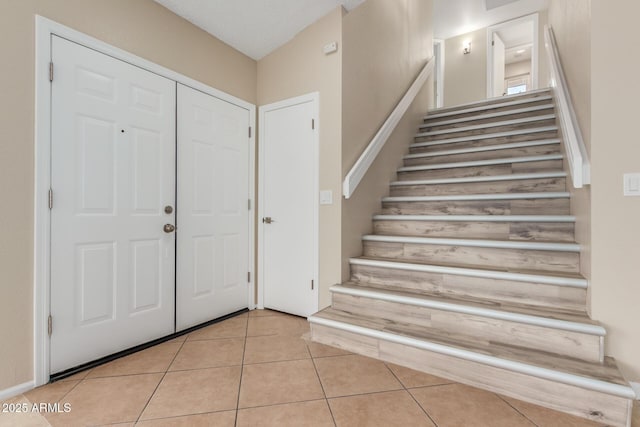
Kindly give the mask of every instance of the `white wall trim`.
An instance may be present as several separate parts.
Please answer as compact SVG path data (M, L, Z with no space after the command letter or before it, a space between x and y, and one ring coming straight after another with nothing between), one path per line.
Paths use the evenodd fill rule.
M6 400L14 397L21 394L33 389L35 386L33 381L29 381L24 383L13 386L0 391L0 401Z
M553 90L558 108L557 109L566 151L574 188L581 188L585 185L590 184L590 163L577 118L573 106L568 84L562 66L554 34L552 29L548 24L545 28L545 47L548 55L551 78L550 84Z
M640 382L630 382L630 385L634 391L636 395L636 400L640 400Z
M320 286L319 275L319 166L320 147L319 136L321 123L319 117L319 109L320 95L317 91L258 107L259 121L259 129L261 136L264 132L265 114L268 112L305 103L311 102L313 106L313 114L315 122L315 131L313 135L314 155L313 185L314 189L314 213L313 224L314 234L313 251L314 267L313 278L315 286L312 292L315 302L314 312L318 311L319 301L319 290ZM258 299L257 308L264 309L264 225L261 220L258 220L258 292ZM259 173L258 177L259 181L258 196L259 201L258 212L258 219L264 217L265 209L264 203L265 183L264 174L265 168L264 161L265 157L264 144L260 142L258 150Z
M435 60L432 56L427 62L403 97L394 108L393 110L347 174L343 182L343 195L346 199L350 198L360 182L392 133L431 74L435 64Z
M35 19L36 36L35 81L35 177L34 226L34 336L33 349L34 367L34 385L38 386L49 382L50 369L49 360L50 348L46 325L50 307L50 236L51 226L47 198L51 182L51 169L50 165L51 151L51 87L49 79L49 64L51 60L51 36L55 35L90 48L218 98L247 110L250 115L250 124L255 130L255 105L190 78L80 32L36 14ZM255 165L255 132L251 132L250 165ZM250 238L250 267L253 271L254 238ZM254 191L254 168L250 172L250 191ZM253 215L251 215L251 232L255 232L253 228ZM249 197L255 201L254 192ZM254 283L253 273L250 287ZM254 299L250 295L249 302ZM251 302L248 307L253 308Z
M433 39L434 46L437 45L438 47L437 51L440 56L436 55L435 71L436 75L436 97L435 108L442 108L444 105L444 89L445 71L444 73L445 65L445 57L446 53L445 48L445 40L441 39ZM434 53L437 50L434 48Z
M535 13L512 20L491 26L487 28L487 98L493 98L493 51L491 43L493 39L493 34L502 28L516 24L533 21L533 40L532 47L531 70L531 90L537 90L539 86L539 14Z

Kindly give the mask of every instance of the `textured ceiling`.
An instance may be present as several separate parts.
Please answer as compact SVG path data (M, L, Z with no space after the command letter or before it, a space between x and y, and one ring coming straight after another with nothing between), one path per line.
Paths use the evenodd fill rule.
M434 0L434 37L438 39L446 39L473 31L502 22L539 11L547 9L549 0L519 0L515 1L495 0Z
M349 11L361 4L365 0L154 0L157 2L250 57L257 60L281 46L291 39L299 32L341 4Z

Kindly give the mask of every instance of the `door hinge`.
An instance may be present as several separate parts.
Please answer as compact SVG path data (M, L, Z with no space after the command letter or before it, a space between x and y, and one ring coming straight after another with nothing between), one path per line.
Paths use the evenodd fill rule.
M49 67L49 77L51 83L53 80L54 70L54 66L53 62L50 62Z
M253 127L249 126L248 131L248 137L251 138L252 136L252 128Z
M314 281L312 278L311 283L311 290L314 290Z
M49 338L52 334L52 317L50 314L48 317L48 326L47 324L48 332L48 333Z
M249 272L247 272L247 282L250 283L251 281L251 273Z
M312 118L311 123L312 130L315 130L315 119L313 119Z
M248 210L251 210L251 199L248 199L248 203L247 207L248 205Z
M53 208L53 192L51 188L50 188L48 192L48 206L50 210Z

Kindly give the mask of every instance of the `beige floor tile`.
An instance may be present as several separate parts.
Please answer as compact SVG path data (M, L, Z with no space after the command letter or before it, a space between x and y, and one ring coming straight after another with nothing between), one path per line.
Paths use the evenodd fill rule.
M405 387L410 388L448 384L454 383L452 381L435 376L391 363L386 363L386 364Z
M67 403L71 405L70 412L64 413L46 414L47 419L54 426L97 425L120 423L136 421L151 396L162 378L162 374L145 374L117 377L97 378L84 380L66 395L59 403Z
M303 339L293 336L262 336L260 337L247 337L244 359L244 364L249 364L278 361L292 360L310 358L306 343Z
M24 393L25 397L32 403L54 403L61 399L81 382L77 380L75 381L60 381L44 385Z
M640 402L636 401L634 405L632 416L632 418L631 427L640 427Z
M187 341L196 340L204 340L226 338L232 338L243 337L246 335L247 323L247 316L235 317L203 328L188 334Z
M402 386L383 362L359 355L346 355L333 357L314 359L327 398L359 394L402 389Z
M185 342L169 369L171 371L206 368L228 366L236 366L242 364L244 344L244 338L235 338L231 339L225 339L194 341Z
M142 415L141 420L179 416L236 409L241 367L236 367L212 368L186 371L168 372L165 376Z
M594 427L603 426L605 424L593 422L589 420L542 407L508 397L502 396L501 397L539 427Z
M324 395L314 367L311 360L298 360L296 361L276 362L250 365L246 365L243 370L239 407L243 408L321 399Z
M46 418L40 413L30 411L31 403L25 396L21 395L3 401L1 402L10 405L17 405L21 408L27 409L27 412L17 411L15 406L10 406L6 409L14 410L10 412L4 412L0 411L0 427L14 427L18 426L23 427L48 427L50 425Z
M436 427L420 407L406 391L398 391L378 393L329 399L329 404L335 420L338 427L392 427L396 426L401 427Z
M185 334L172 339L168 341L165 342L167 343L183 343L186 339L188 335L189 334Z
M307 345L311 354L313 358L335 356L342 355L346 355L353 354L348 351L335 347L313 342L307 340Z
M255 317L249 318L247 336L283 335L290 335L300 337L304 334L310 332L308 321L304 318L293 316L267 316L263 317Z
M182 344L178 343L163 343L158 345L115 360L95 368L88 374L87 378L91 378L117 376L148 373L154 373L165 372L168 368Z
M58 380L58 382L83 380L82 379L86 378L91 371L91 368L87 370L83 371L65 378Z
M227 411L178 417L167 418L137 422L136 426L145 427L234 427L236 412L237 411L233 410L231 411Z
M238 411L237 426L241 427L248 426L281 427L330 427L334 426L333 420L328 406L326 400L321 400L262 407L256 408L242 409Z
M495 394L490 392L460 384L452 384L440 386L411 389L411 393L439 427L463 426L468 427L476 426L481 427L489 426L496 427L533 427L534 425Z
M276 316L290 316L287 314L282 312L266 309L256 309L249 312L248 315L250 318L253 317L257 317Z

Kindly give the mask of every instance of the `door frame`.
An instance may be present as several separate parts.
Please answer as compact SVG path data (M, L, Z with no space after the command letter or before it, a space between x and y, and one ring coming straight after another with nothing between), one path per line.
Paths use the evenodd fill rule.
M433 39L434 51L434 55L436 59L435 69L434 70L436 78L436 84L434 108L442 108L444 105L444 81L445 75L444 71L445 67L445 41L442 39Z
M35 56L35 111L34 142L35 146L34 163L34 209L33 320L33 343L34 387L48 383L50 375L50 338L48 334L48 318L50 311L50 278L51 221L49 205L49 191L51 187L51 85L49 78L49 66L52 56L50 36L56 35L66 39L172 80L231 103L247 110L251 128L255 130L256 107L252 104L164 67L37 14L35 18L36 37ZM253 220L255 209L255 132L251 132L249 138L249 192L248 197L251 201L248 225L249 233L249 255L250 280L248 284L248 308L255 308L253 293L254 284L255 224Z
M313 107L313 114L315 122L315 131L312 138L314 159L312 172L313 180L313 190L316 195L314 199L313 216L313 278L315 285L313 291L313 296L315 304L315 311L318 311L319 299L319 282L318 278L319 266L319 132L320 128L319 117L319 91L306 94L258 107L259 115L259 128L260 136L264 135L265 115L268 112L304 103L311 102ZM265 148L262 140L259 146L258 198L259 202L257 219L258 233L258 261L257 308L264 309L264 225L260 219L264 217L265 169L264 161L265 157Z
M501 29L512 25L527 22L533 22L533 32L532 51L530 83L531 81L531 90L536 90L539 86L539 13L534 13L522 17L500 23L487 28L487 99L493 98L493 51L492 46L493 34L497 32Z

